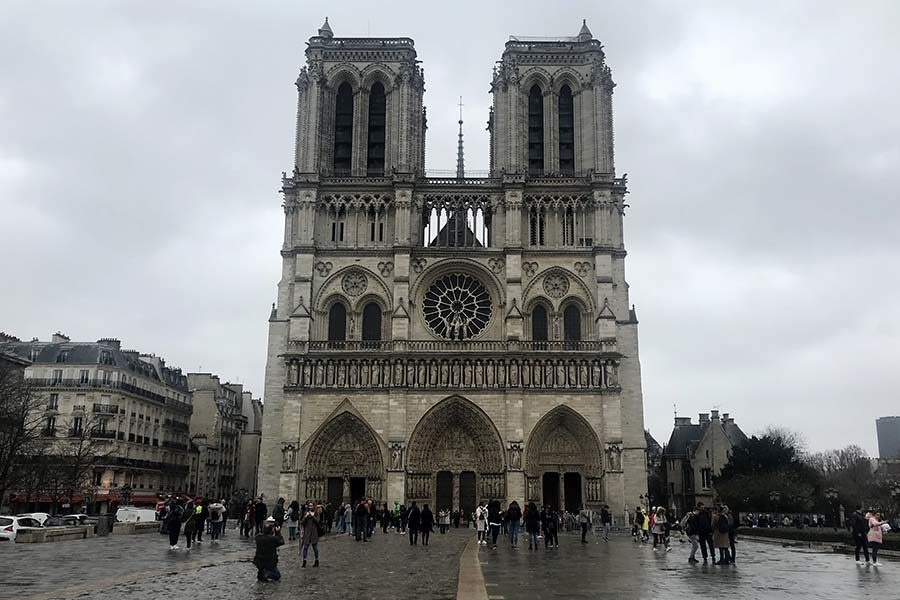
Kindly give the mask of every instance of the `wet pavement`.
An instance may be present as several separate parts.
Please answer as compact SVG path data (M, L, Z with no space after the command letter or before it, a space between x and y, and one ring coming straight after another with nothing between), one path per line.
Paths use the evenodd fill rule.
M888 561L880 568L857 566L852 556L787 548L774 544L740 540L737 546L737 564L724 566L687 564L691 544L674 541L671 552L653 551L652 544L635 544L627 534L613 535L607 544L589 535L590 544L580 544L580 534L561 533L559 547L529 552L527 540L520 539L518 551L503 547L493 550L482 547L479 556L488 596L491 600L568 598L665 599L730 597L739 600L771 600L785 598L850 599L870 597L897 598L900 587L900 563Z
M253 543L230 530L220 545L205 542L189 551L170 552L165 537L149 534L38 544L0 544L0 599L15 598L24 600L128 598L132 600L184 597L192 600L329 598L386 600L396 598L447 600L456 599L460 557L464 547L475 535L473 530L451 530L447 535L433 534L430 546L410 547L405 535L377 533L369 543L358 543L346 535L327 535L320 543L321 567L301 569L297 542L290 542L280 550L281 583L257 583L252 563ZM858 567L849 556L784 548L779 545L742 540L738 545L738 564L724 567L687 564L689 544L674 542L672 552L653 551L651 546L634 544L628 535L614 535L608 544L589 537L591 543L582 545L577 534L560 534L560 547L529 552L526 539L520 539L520 549L477 547L488 600L570 598L676 599L728 595L738 600L810 597L843 600L866 597L894 597L900 586L900 563L887 561L881 568Z
M470 536L461 530L444 535L432 534L429 546L410 546L406 536L391 532L383 535L379 529L369 542L356 542L347 535L327 535L320 542L320 568L301 568L297 542L288 542L279 550L282 581L277 583L258 583L252 562L254 543L229 531L221 543L213 545L208 541L188 552L184 550L182 537L179 551L169 551L167 538L154 534L146 534L38 544L0 544L0 599L41 600L77 598L87 600L126 598L130 600L155 600L175 597L206 600L257 598L294 600L301 595L305 598L378 600L409 597L430 600L451 600L456 598L460 554Z

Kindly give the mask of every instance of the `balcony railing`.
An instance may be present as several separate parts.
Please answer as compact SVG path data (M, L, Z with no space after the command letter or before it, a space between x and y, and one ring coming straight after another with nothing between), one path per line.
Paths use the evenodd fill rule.
M41 432L41 436L44 437L55 437L56 435L56 428L44 428Z
M92 429L90 434L91 438L100 439L108 439L115 440L118 434L114 431L104 431L96 429Z
M189 430L189 425L183 422L171 419L165 419L163 425L165 427L170 428L177 431L188 432Z
M188 414L192 413L192 405L169 398L155 392L141 388L125 382L98 379L94 379L86 381L81 379L33 378L28 380L34 385L40 387L86 389L117 389L173 408Z
M187 444L166 440L162 441L162 447L167 448L182 450L187 450Z
M364 352L411 352L434 353L497 353L520 352L576 352L599 353L618 353L616 338L608 338L599 340L583 341L545 341L523 340L489 341L400 340L382 341L294 341L289 343L289 351L299 353Z
M96 464L104 466L113 466L124 467L125 469L160 470L177 473L187 473L189 470L189 466L176 464L120 457L97 457Z
M118 405L102 404L94 403L92 409L94 413L103 414L109 414L114 415L118 414L119 410Z

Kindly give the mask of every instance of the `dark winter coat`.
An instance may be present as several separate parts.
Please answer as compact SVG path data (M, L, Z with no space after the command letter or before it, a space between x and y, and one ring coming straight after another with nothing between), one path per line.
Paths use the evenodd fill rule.
M709 512L706 510L700 510L696 518L696 533L701 536L712 534L713 530Z
M420 520L420 531L425 532L432 532L434 527L434 516L431 510L426 507L421 511Z
M308 512L304 512L304 515L301 520L300 523L302 534L301 540L305 544L317 544L319 540L319 526L320 522L318 516L312 515Z
M536 510L529 509L525 515L525 526L527 532L536 534L540 532L541 526L541 514Z
M277 548L284 544L284 540L280 532L273 535L269 535L261 533L255 536L256 548L256 552L252 563L259 569L266 569L270 570L276 568L278 563L278 555Z
M260 502L255 505L254 512L254 521L258 523L262 523L268 515L268 510L266 505L264 502Z
M415 507L410 508L407 515L407 525L410 530L416 531L419 529L421 521L421 513L418 507L414 506Z
M506 515L507 520L509 524L521 522L522 517L522 511L518 506L514 505L508 508Z

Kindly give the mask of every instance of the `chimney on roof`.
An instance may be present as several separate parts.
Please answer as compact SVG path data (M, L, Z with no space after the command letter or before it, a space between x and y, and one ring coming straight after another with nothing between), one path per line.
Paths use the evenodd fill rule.
M719 419L719 411L717 410L712 410L711 413L711 419L715 421L718 421Z
M100 338L97 343L106 346L119 350L121 347L121 343L119 339L113 338Z
M58 331L52 335L51 342L54 343L63 343L70 342L70 338Z
M699 422L701 425L706 424L708 424L710 420L709 415L709 413L699 413Z
M691 421L690 417L677 417L676 415L675 420L675 426L687 426L691 425Z
M724 422L728 422L729 420L729 413L723 413L722 415L722 419Z

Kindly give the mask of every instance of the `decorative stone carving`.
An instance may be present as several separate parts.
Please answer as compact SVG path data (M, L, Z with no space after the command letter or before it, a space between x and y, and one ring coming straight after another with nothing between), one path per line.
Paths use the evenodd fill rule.
M324 277L328 275L332 269L334 265L330 262L326 262L320 261L316 263L315 268L320 276Z
M522 442L510 442L509 447L509 470L522 470Z
M368 284L368 279L366 275L359 271L352 271L345 274L342 279L341 285L344 292L350 296L358 296L366 291Z
M569 282L567 277L563 274L558 272L548 274L544 277L543 286L545 293L552 298L561 298L569 291Z
M297 447L293 444L285 444L282 448L282 465L281 472L297 472Z
M488 261L489 266L493 272L498 274L502 272L505 266L505 260L499 256L494 258L490 258Z
M477 336L485 329L492 316L492 304L490 295L481 281L470 275L462 273L450 273L434 281L426 291L422 305L422 315L429 329L439 337L452 340L465 340Z
M596 502L600 502L603 500L602 493L602 478L590 477L586 479L586 494L587 496L586 501L591 503Z
M417 275L423 272L427 264L427 259L423 258L413 258L410 263L412 269Z
M617 365L611 361L604 364L604 368L606 384L606 388L614 389L619 388L619 382L618 380Z
M577 470L587 477L594 476L599 477L603 471L601 461L602 452L594 431L584 418L567 406L560 405L549 412L536 424L527 442L525 449L525 467L528 473L532 475L541 473L548 469L555 471L562 465L568 465L569 470Z
M391 456L391 460L389 470L394 471L403 471L403 454L404 448L402 442L396 442L391 444L390 448Z
M320 502L324 501L325 491L325 479L321 477L315 477L306 479L306 498L314 502Z
M582 277L586 277L593 269L593 264L589 262L586 261L582 262L578 262L574 263L574 269L577 274Z
M377 266L379 271L383 277L387 277L391 274L394 269L394 265L393 262L388 261L386 262L379 262Z
M541 482L539 477L527 477L527 500L530 501L541 502Z
M609 444L606 449L607 465L607 471L622 471L622 464L621 460L622 450L621 446L614 444Z
M332 477L345 475L371 478L382 477L383 469L380 447L374 433L365 423L352 413L343 412L329 420L312 441L306 461L306 472L308 477Z
M537 272L539 266L537 262L524 262L522 265L522 270L526 277L533 277Z

